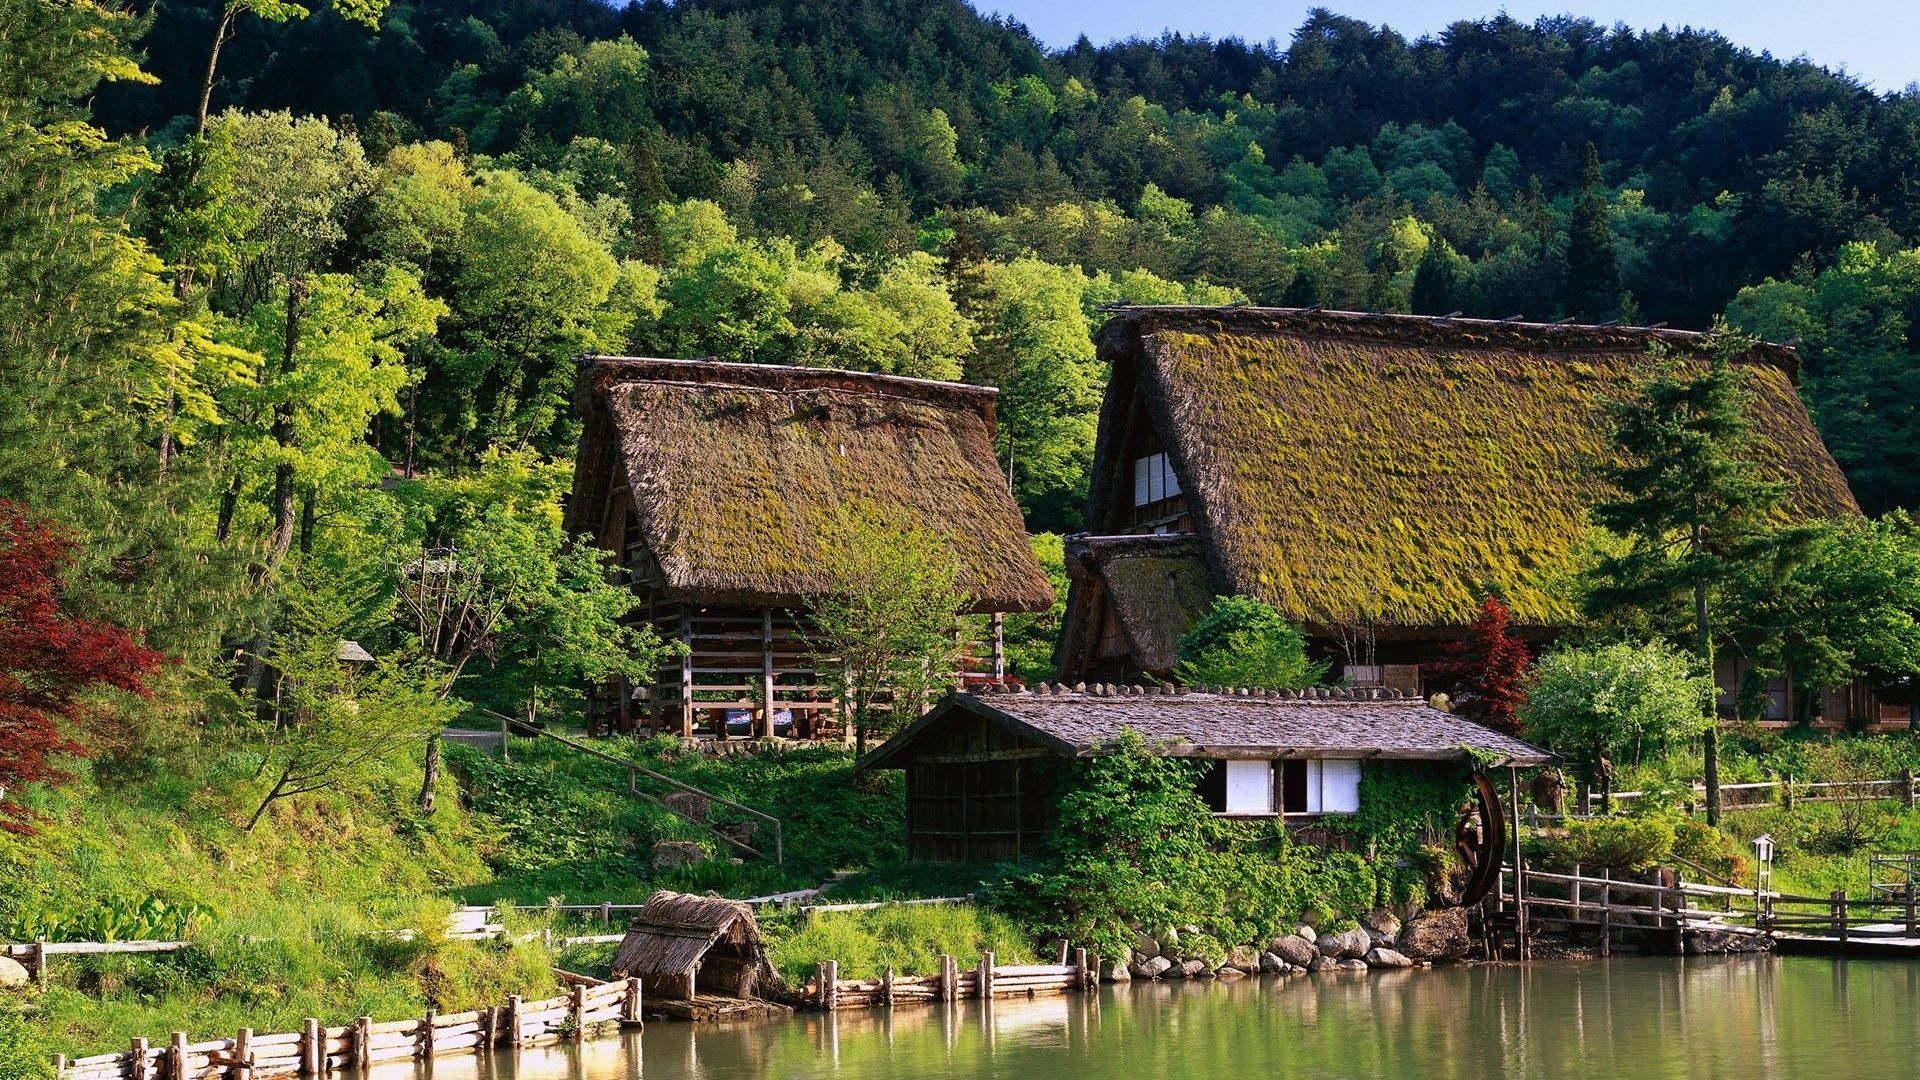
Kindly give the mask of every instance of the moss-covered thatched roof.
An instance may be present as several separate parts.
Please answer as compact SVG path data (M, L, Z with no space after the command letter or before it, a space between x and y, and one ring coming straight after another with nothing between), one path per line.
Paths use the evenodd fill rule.
M641 538L669 594L693 602L797 607L827 586L826 566L850 508L942 538L959 564L961 585L979 611L1041 611L1053 603L1052 587L1036 562L992 448L994 391L986 388L842 371L717 362L590 357L583 361L581 404L586 416L568 528L597 534L614 486L628 484Z
M1121 308L1099 333L1101 351L1114 366L1095 463L1088 526L1098 532L1120 531L1099 516L1124 498L1118 427L1136 387L1174 465L1217 586L1261 598L1307 624L1372 623L1413 627L1465 625L1489 587L1500 590L1525 625L1564 625L1572 615L1560 588L1588 525L1588 508L1608 494L1595 469L1611 453L1601 414L1605 401L1629 397L1655 343L1704 363L1701 335L1686 332L1277 309ZM1791 349L1765 344L1746 357L1758 451L1769 470L1792 480L1791 510L1802 517L1857 513L1857 506L1796 392L1797 358Z
M1199 543L1190 535L1147 535L1133 536L1075 536L1067 538L1064 550L1067 571L1078 587L1100 587L1105 609L1111 613L1132 664L1142 671L1164 676L1176 667L1180 637L1211 608L1215 595ZM1104 643L1080 640L1083 635L1099 633L1102 627L1086 625L1086 620L1068 620L1064 655L1079 657Z

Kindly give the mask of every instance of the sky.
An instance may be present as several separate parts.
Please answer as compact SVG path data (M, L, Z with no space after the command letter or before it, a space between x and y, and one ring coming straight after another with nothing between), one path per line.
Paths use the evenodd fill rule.
M1638 29L1690 26L1715 30L1737 44L1786 59L1801 55L1830 68L1843 68L1881 92L1898 91L1920 80L1920 0L1549 0L1543 3L1518 0L1446 0L1443 4L1411 0L1318 0L1318 5L1377 25L1385 23L1411 39L1433 32L1458 19L1485 17L1503 10L1519 20L1572 13L1609 26L1619 21ZM971 0L980 11L1003 13L1021 21L1049 48L1066 48L1083 32L1096 43L1136 36L1153 37L1167 29L1216 37L1236 35L1251 41L1288 40L1315 0L1098 0L1092 3L1063 0Z

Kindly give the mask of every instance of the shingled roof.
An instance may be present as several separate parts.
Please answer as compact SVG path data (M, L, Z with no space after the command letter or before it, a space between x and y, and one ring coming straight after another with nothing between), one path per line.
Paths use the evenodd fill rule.
M586 416L567 524L569 531L600 534L611 494L623 481L630 490L641 537L669 596L693 602L798 607L826 586L824 567L847 506L943 537L961 567L960 583L979 611L1042 611L1054 602L1051 585L1033 557L1018 508L1009 494L992 449L994 389L838 370L696 361L592 356L583 358L578 405Z
M897 768L910 764L917 736L958 710L988 719L1067 758L1085 758L1109 752L1122 732L1131 729L1165 756L1274 759L1289 757L1459 761L1489 755L1508 765L1535 766L1556 760L1550 752L1389 690L1249 691L1174 691L1156 687L1102 686L1079 690L1042 686L1036 691L954 694L861 760L860 769Z
M1260 308L1132 307L1118 309L1098 335L1100 353L1113 367L1094 463L1087 527L1096 532L1121 532L1116 518L1129 499L1126 439L1136 390L1180 480L1215 592L1255 595L1310 626L1361 623L1412 627L1465 626L1490 587L1506 597L1519 624L1554 627L1571 621L1564 582L1586 530L1588 509L1608 494L1595 469L1611 452L1600 413L1606 400L1629 397L1655 343L1682 357L1703 358L1703 336L1691 332ZM1768 470L1791 481L1789 511L1800 518L1857 513L1857 505L1796 392L1798 357L1787 347L1762 344L1746 356L1757 452Z

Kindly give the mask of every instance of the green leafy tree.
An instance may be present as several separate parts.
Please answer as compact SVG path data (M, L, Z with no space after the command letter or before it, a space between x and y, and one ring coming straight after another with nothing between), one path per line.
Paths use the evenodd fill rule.
M838 516L827 550L823 587L811 606L804 644L811 661L822 672L841 672L842 696L852 717L858 751L864 753L870 732L884 733L920 714L930 695L952 686L968 646L958 628L971 602L959 586L959 565L943 539L920 528L891 525L875 507L854 502Z
M1221 596L1199 622L1181 638L1175 676L1186 685L1223 686L1238 688L1296 689L1316 685L1326 676L1328 666L1307 656L1305 635L1299 626L1285 620L1276 610L1259 600L1243 596Z
M1614 317L1619 312L1622 296L1617 252L1611 221L1611 210L1597 152L1592 143L1587 143L1585 160L1570 217L1567 252L1567 310L1590 323Z
M1732 585L1778 564L1785 545L1795 538L1771 529L1769 517L1785 496L1785 483L1765 477L1751 459L1747 391L1734 358L1750 348L1751 340L1721 332L1710 342L1711 354L1705 366L1670 357L1659 358L1637 387L1638 396L1613 403L1608 410L1619 462L1604 471L1619 496L1593 507L1594 521L1631 541L1627 551L1601 560L1583 604L1590 614L1602 617L1624 613L1648 619L1671 637L1690 644L1702 672L1713 673L1715 642L1727 632L1728 613L1714 601ZM1719 823L1717 733L1710 722L1703 737L1709 825Z
M1610 807L1612 759L1630 751L1637 757L1646 749L1664 747L1712 731L1715 687L1712 677L1696 674L1694 657L1668 644L1624 642L1590 648L1562 648L1544 654L1535 666L1521 714L1531 737L1585 762L1592 784L1601 790L1603 807Z

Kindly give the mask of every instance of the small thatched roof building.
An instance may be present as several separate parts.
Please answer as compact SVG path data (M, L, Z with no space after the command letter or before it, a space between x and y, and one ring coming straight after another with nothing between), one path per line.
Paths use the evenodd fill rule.
M647 686L618 689L596 698L596 715L630 731L636 709L685 735L705 728L722 738L733 723L759 734L831 734L833 673L808 671L804 648L806 610L830 585L833 554L844 548L850 514L928 533L948 548L974 613L1044 611L1054 603L1052 586L1037 562L993 451L995 391L990 388L819 368L597 356L583 358L577 403L584 422L566 528L591 535L616 558L644 602L644 616L669 639L686 645L686 657Z
M639 977L646 995L685 1002L704 995L750 999L774 987L777 977L766 957L754 913L748 904L722 898L690 895L662 890L654 893L633 920L611 966L615 977Z
M1058 668L1064 678L1116 678L1167 671L1178 639L1211 594L1256 595L1323 638L1360 626L1381 640L1456 637L1490 589L1507 598L1517 623L1541 635L1572 620L1566 581L1590 535L1588 509L1608 495L1594 468L1611 453L1601 413L1606 401L1629 396L1655 345L1704 362L1702 335L1680 331L1258 308L1135 307L1119 309L1098 335L1099 354L1112 366L1095 452L1086 522L1090 536L1068 541L1068 568L1074 581ZM1805 517L1857 513L1857 505L1796 392L1798 358L1789 348L1762 344L1745 356L1759 453L1770 470L1791 481L1790 512Z

